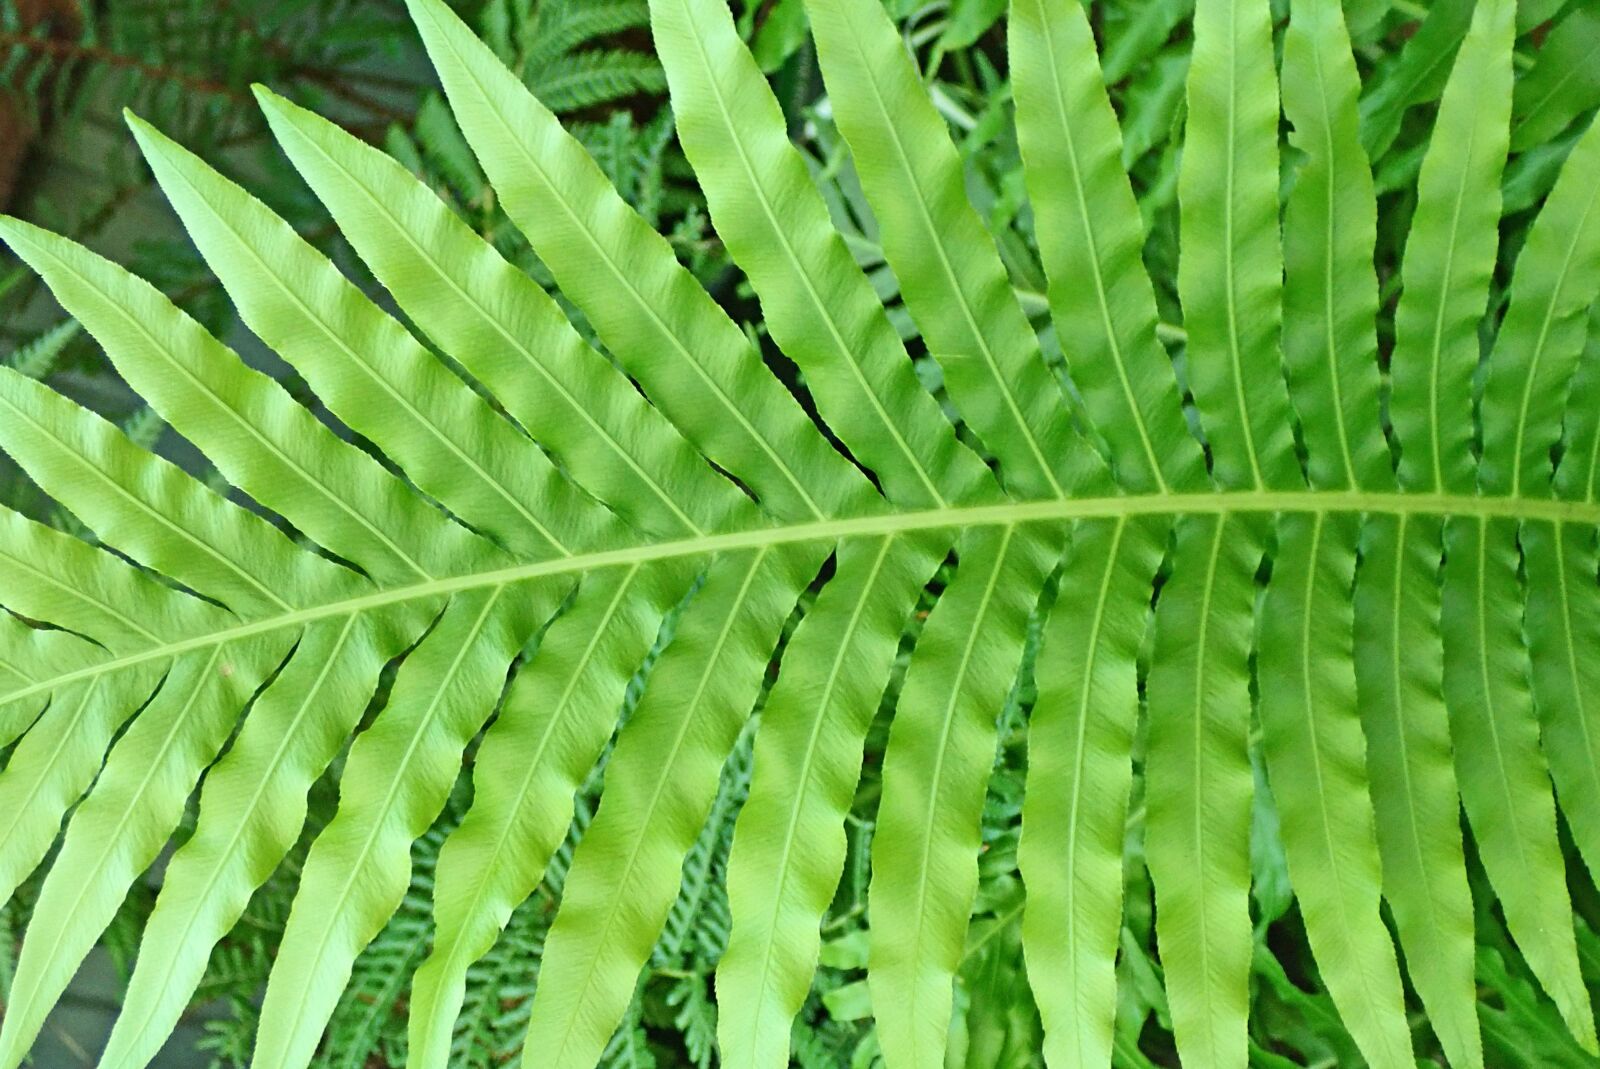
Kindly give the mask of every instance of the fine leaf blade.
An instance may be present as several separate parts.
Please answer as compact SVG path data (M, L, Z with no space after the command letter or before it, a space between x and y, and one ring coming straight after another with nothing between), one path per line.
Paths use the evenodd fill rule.
M997 720L1021 662L1028 620L1047 578L1059 558L1064 531L1043 526L975 529L959 545L957 574L931 612L912 656L885 752L868 900L871 925L868 982L884 1058L897 1069L931 1069L943 1065L953 1003L953 982L964 956L965 936L977 888L982 802L995 757Z
M825 546L800 545L781 552L762 550L728 555L716 562L657 665L610 758L601 804L576 851L564 886L563 901L545 944L523 1057L526 1069L587 1069L598 1061L622 1017L678 892L684 862L715 800L721 768L753 706L781 627L824 559Z
M1163 586L1155 614L1153 655L1146 691L1150 713L1146 761L1146 854L1155 889L1157 945L1161 953L1172 1025L1181 1059L1217 1069L1242 1069L1247 1060L1246 1029L1251 942L1248 898L1250 879L1249 841L1253 779L1247 751L1250 707L1247 661L1256 572L1264 534L1254 517L1196 515L1177 524L1171 579Z
M1410 979L1419 994L1452 1067L1478 1069L1484 1065L1476 1011L1473 914L1464 860L1458 791L1443 693L1439 579L1443 531L1437 517L1369 516L1364 529L1354 604L1357 697L1367 738L1368 779L1376 822L1384 896L1393 912Z
M328 208L362 258L414 322L505 403L510 414L562 461L578 482L642 530L668 535L698 534L722 525L748 505L731 485L721 478L610 363L583 341L554 300L541 287L470 230L443 201L396 162L322 118L258 87L257 95L282 148Z
M824 418L851 450L881 481L890 500L905 507L941 505L989 490L993 481L979 459L957 441L952 426L917 380L909 356L865 275L857 267L789 136L783 112L755 61L737 34L728 5L717 0L652 0L652 27L670 83L678 135L701 181L718 234L761 297L767 329L784 352L799 365Z
M53 293L102 345L119 372L168 423L199 446L232 484L294 523L298 529L384 584L448 573L483 561L487 546L425 504L360 450L342 441L268 377L252 369L148 283L75 243L17 220L0 217L0 237L48 282Z
M1290 409L1280 358L1282 258L1278 221L1278 94L1273 62L1271 15L1267 0L1198 0L1194 22L1195 46L1188 79L1188 120L1179 178L1181 249L1177 279L1188 335L1186 368L1191 389L1211 451L1214 478L1223 488L1289 488L1304 484L1293 451Z
M1008 51L1017 105L1017 130L1057 335L1061 339L1074 383L1083 391L1086 410L1111 447L1113 467L1123 485L1134 490L1194 488L1205 484L1204 458L1184 419L1171 362L1155 335L1158 319L1154 290L1140 258L1144 235L1139 211L1121 161L1122 141L1098 65L1093 36L1084 8L1068 0L1012 0Z
M1533 67L1517 80L1512 107L1511 149L1520 153L1554 139L1577 118L1600 103L1600 12L1586 5L1575 5L1540 44Z
M121 430L53 390L8 369L0 368L0 445L36 483L105 541L149 568L230 607L244 618L287 612L325 594L348 593L359 585L356 577L318 557L301 551L262 518L230 503L173 464L139 448Z
M69 675L106 661L106 652L101 648L69 632L28 626L12 615L0 613L0 678L9 697L0 698L0 745L9 745L35 724L48 705L54 686L43 681L44 674ZM151 679L147 693L154 688L155 679Z
M627 684L652 647L664 616L682 596L692 576L682 567L656 565L648 569L631 567L585 576L576 601L547 630L533 659L514 679L495 723L486 734L474 760L474 800L459 828L444 842L435 872L434 909L436 932L431 953L413 978L409 1009L409 1058L416 1069L442 1069L449 1061L453 1028L465 993L468 966L488 952L517 905L533 892L572 821L574 796L610 738Z
M849 145L860 182L875 217L884 254L932 356L940 362L950 397L966 422L1001 463L1001 476L1015 493L1026 498L1057 497L1103 478L1097 459L1073 429L1067 400L1041 355L1037 337L1017 301L995 243L967 198L961 159L894 26L881 5L867 0L806 0L834 118Z
M707 456L749 486L770 514L784 519L815 518L872 508L876 496L867 480L828 444L794 399L768 372L746 338L677 259L668 242L624 202L583 147L441 0L406 0L457 117L508 214L555 277L564 294L581 309L602 340L651 399Z
M1412 1069L1415 1065L1395 949L1379 914L1380 866L1352 659L1354 626L1349 594L1355 580L1358 518L1290 513L1280 517L1272 577L1259 616L1258 687L1263 749L1290 875L1321 978L1368 1064L1378 1069Z
M1561 421L1573 377L1588 337L1589 311L1600 291L1600 185L1593 177L1600 172L1600 126L1593 125L1572 152L1519 253L1508 308L1491 353L1482 400L1483 450L1478 479L1485 493L1546 496L1552 491L1552 449L1561 438Z
M796 630L777 680L765 704L755 744L751 790L735 826L728 864L727 880L731 926L728 944L717 969L718 1037L722 1063L732 1069L780 1069L789 1063L791 1027L808 993L819 956L819 924L836 891L847 853L844 822L854 798L865 738L890 677L902 630L917 597L943 558L944 538L895 538L847 540L840 547L835 575Z
M1600 666L1587 654L1600 632L1600 588L1588 578L1600 572L1595 531L1579 526L1532 522L1523 525L1520 536L1527 579L1527 598L1524 631L1532 659L1532 687L1541 725L1542 747L1556 787L1558 799L1580 853L1591 872L1600 871L1600 727L1593 697L1600 685Z
M4 589L5 606L24 617L59 627L96 642L114 655L130 655L204 631L221 630L235 619L223 610L168 588L122 560L79 539L0 507L0 589ZM12 697L20 690L38 692L45 684L39 683L1 693L0 697Z
M1401 132L1404 117L1410 108L1437 99L1445 86L1454 60L1472 21L1475 0L1440 0L1430 6L1421 23L1403 45L1396 60L1378 71L1369 81L1360 104L1363 145L1370 159L1379 159L1387 153Z
M128 120L162 189L254 333L297 368L339 418L386 450L420 488L524 558L562 556L610 537L596 505L565 479L541 451L420 345L398 322L378 308L326 259L261 202L143 121L131 116Z
M1554 483L1557 496L1564 500L1593 503L1600 491L1600 307L1590 312L1587 343L1572 380L1563 423L1562 455L1556 471Z
M1539 748L1538 725L1528 681L1528 656L1522 633L1516 521L1456 517L1448 524L1443 583L1444 688L1462 798L1485 867L1515 941L1538 980L1555 1001L1574 1036L1587 1050L1596 1051L1595 1027L1588 994L1579 968L1572 918L1549 775Z
M1359 138L1359 78L1338 2L1331 0L1296 0L1284 42L1283 107L1294 128L1293 143L1305 154L1285 207L1283 238L1285 259L1283 361L1291 397L1301 421L1312 486L1376 489L1392 486L1393 478L1380 418L1380 377L1375 323L1380 305L1374 262L1377 210L1371 169Z
M1511 0L1479 0L1467 35L1445 89L1430 144L1418 178L1417 205L1402 264L1403 288L1395 314L1395 345L1391 357L1391 420L1400 451L1399 476L1405 489L1470 492L1474 483L1470 443L1472 435L1472 378L1479 361L1478 325L1485 311L1498 239L1501 176L1506 158L1510 109L1515 3Z
M239 735L223 759L208 774L201 794L196 829L168 864L154 910L145 926L135 967L99 1063L107 1069L141 1069L155 1057L178 1024L204 975L211 950L243 914L253 892L270 876L302 830L310 785L326 769L357 725L377 683L379 670L417 636L384 620L353 616L319 623L305 631L291 660L252 706Z
M1050 1069L1097 1069L1111 1063L1117 988L1115 966L1122 915L1123 856L1132 772L1132 746L1138 714L1137 656L1147 630L1152 585L1164 551L1169 520L1157 517L1080 524L1060 579L1061 592L1045 626L1036 667L1037 696L1028 724L1029 760L1017 862L1028 892L1021 931L1028 973L1045 1031L1045 1056Z
M410 878L410 846L436 819L459 772L463 750L494 709L504 687L507 670L533 630L554 612L566 592L564 583L535 581L463 592L453 598L430 633L405 660L386 708L352 745L341 779L338 813L313 843L267 987L252 1069L301 1069L308 1064L358 955L400 905Z
M47 708L12 752L0 777L0 853L0 903L8 902L18 886L44 859L59 832L62 818L92 784L117 729L146 702L160 681L163 664L142 664L123 672L67 684L56 689Z
M186 801L203 769L226 741L240 708L288 649L290 636L280 632L224 647L218 646L186 655L175 662L163 686L114 747L93 790L75 812L32 914L0 1031L0 1067L16 1069L31 1048L49 1012L121 904L133 880L153 862L181 818Z

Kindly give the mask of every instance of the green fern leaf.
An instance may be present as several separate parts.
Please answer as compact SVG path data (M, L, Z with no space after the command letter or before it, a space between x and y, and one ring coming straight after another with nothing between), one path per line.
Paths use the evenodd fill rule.
M61 327L0 378L0 446L63 513L65 532L0 509L0 902L33 909L0 1022L0 1069L19 1066L95 940L143 936L102 1065L137 1069L154 1059L193 999L254 981L230 933L263 897L281 929L251 1059L262 1069L393 1059L447 1065L655 1065L653 1028L677 1027L693 1065L946 1065L1153 1066L1138 1038L1152 1016L1188 1064L1230 1069L1300 1056L1408 1068L1424 1051L1397 955L1451 1065L1478 1069L1533 1028L1563 1060L1596 1046L1560 823L1590 867L1600 865L1597 530L1600 526L1600 128L1582 128L1584 13L1570 12L1515 92L1514 40L1552 5L1442 4L1363 88L1354 45L1399 22L1382 4L1292 0L1278 74L1267 0L1199 0L1191 55L1173 37L1186 3L1117 9L1102 62L1089 18L1067 0L1013 0L1008 34L1020 157L1000 177L970 166L941 111L977 123L964 148L999 137L1002 105L976 118L922 77L878 0L807 0L805 8L829 96L816 110L820 162L790 142L788 120L722 0L490 5L486 45L439 0L407 0L446 90L417 135L455 187L501 206L532 252L485 240L400 163L268 90L256 90L271 132L402 316L390 314L268 208L147 123L129 120L160 184L251 330L303 376L327 417L293 400L143 281L65 239L11 219L0 230L150 407L120 429L41 382L74 328ZM718 235L760 304L761 324L738 323L658 231L665 146L676 128ZM664 86L675 118L586 128L604 167L555 112ZM1320 991L1304 992L1264 943L1294 894ZM197 479L150 450L166 425L195 445L221 478ZM1500 291L1503 216L1544 199ZM991 3L963 6L929 37L952 42L999 17ZM1410 231L1377 205L1419 165ZM1373 265L1404 239L1400 294L1392 314ZM1252 1032L1251 1014L1300 1017L1281 1052ZM661 63L606 41L649 22ZM1181 75L1187 106L1181 149L1166 144ZM173 842L157 891L123 899ZM1427 146L1411 108L1443 95ZM1462 812L1487 880L1470 884ZM1477 979L1511 1003L1479 1014Z

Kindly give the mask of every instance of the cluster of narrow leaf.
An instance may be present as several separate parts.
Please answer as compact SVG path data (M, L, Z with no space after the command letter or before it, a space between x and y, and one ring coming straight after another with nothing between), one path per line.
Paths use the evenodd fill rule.
M1009 49L1020 146L1053 320L1078 400L1062 389L966 190L959 153L877 0L806 0L829 100L901 294L975 449L957 435L841 237L723 0L651 0L651 17L679 128L721 238L761 300L768 335L796 365L837 449L647 221L625 204L590 155L440 0L409 0L462 132L506 211L611 357L585 343L557 304L394 161L267 91L258 94L279 142L408 319L473 380L470 385L253 197L137 118L130 121L158 180L248 325L405 478L340 438L140 280L68 241L11 220L0 229L157 412L306 544L216 494L29 377L0 373L0 445L113 553L6 512L0 522L0 737L17 740L0 781L0 895L38 866L77 801L33 913L0 1034L0 1068L14 1067L133 880L156 860L204 772L195 831L171 858L103 1064L141 1066L157 1051L204 973L208 954L301 833L306 793L356 730L386 666L399 662L385 705L349 747L336 816L314 841L265 995L254 1065L307 1065L357 958L408 893L411 844L433 824L479 731L471 805L437 855L433 947L411 981L410 1062L445 1066L468 975L564 841L577 791L609 743L626 686L678 613L607 761L602 801L571 859L529 1010L525 1064L583 1069L601 1058L672 909L722 776L801 594L832 572L786 641L755 734L751 780L726 863L730 929L717 974L719 1056L730 1066L781 1066L819 954L818 922L838 885L864 738L890 680L907 620L947 556L959 563L924 622L894 701L872 857L867 985L889 1069L941 1065L978 877L978 832L997 728L1035 613L1043 613L1018 861L1026 887L1021 940L1053 1067L1111 1060L1125 822L1143 694L1146 851L1171 1022L1188 1065L1244 1066L1247 1055L1252 704L1300 909L1323 982L1370 1065L1413 1066L1398 959L1378 903L1388 901L1413 984L1453 1065L1481 1066L1461 807L1518 948L1584 1046L1596 1037L1574 943L1551 779L1584 858L1600 863L1600 751L1585 702L1600 667L1584 640L1600 629L1600 366L1579 360L1600 278L1600 130L1578 138L1519 257L1509 306L1479 374L1512 111L1514 4L1478 0L1421 163L1386 382L1378 365L1375 195L1345 18L1336 0L1294 0L1284 41L1281 103L1302 158L1280 217L1278 79L1265 0L1199 0L1179 185L1186 350L1176 366L1161 346L1140 221L1085 12L1071 0L1013 0Z

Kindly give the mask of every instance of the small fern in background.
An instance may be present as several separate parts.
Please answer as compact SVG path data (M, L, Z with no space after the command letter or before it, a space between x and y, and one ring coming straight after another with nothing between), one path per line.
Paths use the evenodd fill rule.
M665 76L648 45L649 8L644 0L488 0L481 17L484 40L542 101L558 114L586 111L639 95L658 95L665 92Z

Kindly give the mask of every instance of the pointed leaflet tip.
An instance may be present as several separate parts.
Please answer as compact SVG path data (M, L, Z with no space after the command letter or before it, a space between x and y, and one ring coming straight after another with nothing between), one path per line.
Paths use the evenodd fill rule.
M421 30L425 15L429 21L434 21L438 18L439 12L436 7L431 6L427 0L404 0L409 16Z
M424 45L437 68L438 64L436 53L439 46L445 42L441 35L456 31L463 31L477 44L477 39L448 5L441 0L405 0L409 15L423 37Z
M123 107L122 114L125 122L134 133L136 137L146 133L159 133L154 126L144 119L130 107Z
M210 169L208 165L186 147L153 124L130 110L125 110L124 117L134 136L146 161L158 172L158 184L162 184L159 178L160 165L164 164L169 168L189 162Z
M282 141L283 124L293 118L295 114L304 110L261 83L253 83L250 88L276 139Z
M417 21L424 12L431 17L437 17L442 9L449 11L446 5L437 0L404 0L413 21Z
M171 140L156 127L129 108L124 108L123 113L124 119L134 136L143 155L149 160L156 154L164 154L164 150L172 145Z
M263 83L251 83L250 88L259 106L271 122L274 117L290 115L308 110L301 107Z
M0 212L0 240L4 240L9 245L15 245L18 238L27 236L25 228L29 225L21 220Z
M19 218L0 213L0 240L10 247L14 255L36 269L36 257L52 239L60 243L67 239Z
M257 84L252 86L259 105L275 138L287 151L285 139L288 135L307 139L312 136L311 130L323 130L337 127L330 120L311 109L305 107L263 85Z

